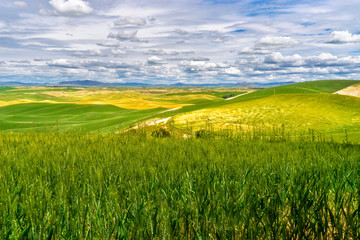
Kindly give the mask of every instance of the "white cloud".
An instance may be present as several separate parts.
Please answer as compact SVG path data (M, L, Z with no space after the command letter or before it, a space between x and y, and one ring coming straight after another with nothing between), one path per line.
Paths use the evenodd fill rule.
M54 60L46 62L47 65L52 67L63 68L73 68L94 70L111 69L135 69L139 66L121 62L114 61L110 61L94 59L79 60L73 59L54 59Z
M137 31L121 31L117 32L113 32L109 33L108 38L113 38L119 40L119 41L134 40L136 39Z
M23 1L14 1L13 4L13 6L21 8L23 8L27 7L27 3Z
M358 67L360 63L360 56L335 56L329 53L322 53L318 55L304 57L296 54L289 56L285 56L278 52L265 56L265 57L262 63L258 63L254 65L253 69L258 70L265 72L275 72L283 74L308 73L321 74L325 74L329 73L334 74L348 74L358 72L360 71Z
M171 56L177 55L180 53L176 51L165 50L163 49L149 49L146 53L146 54L155 55L173 55Z
M246 47L244 48L237 53L240 55L247 55L262 54L266 54L270 53L270 51L265 49L256 49L248 47Z
M289 47L298 44L298 41L297 41L290 37L285 37L279 36L281 37L275 36L267 36L262 38L261 38L259 42L254 46L257 48L278 48Z
M320 55L316 56L310 56L306 58L306 62L309 64L314 65L323 65L327 63L337 61L338 59L338 57L333 55L330 53L321 53Z
M84 79L88 79L87 71L96 79L101 79L105 75L114 79L120 78L124 81L177 81L190 82L253 81L277 81L281 79L289 79L299 81L306 79L334 78L357 77L360 72L359 44L339 44L343 43L360 43L357 24L358 15L357 10L360 6L360 2L355 0L342 1L322 0L314 2L294 1L282 5L279 1L271 1L259 7L250 1L228 1L225 5L221 1L199 0L170 1L160 0L153 1L109 0L0 0L0 7L11 8L14 2L28 2L28 8L24 11L12 8L13 14L0 15L0 27L2 32L0 52L1 60L6 61L10 59L31 60L36 56L44 61L35 62L43 65L43 69L34 67L34 63L24 64L19 71L31 73L39 79L53 81L64 78L63 73L67 73L66 77L73 73L79 77L84 72ZM38 15L38 6L41 2L48 9L39 10L46 15L78 16L96 11L96 14L81 18L46 17ZM6 69L0 67L0 78L17 72L14 63ZM80 9L73 7L75 3L86 3ZM302 11L296 11L300 6ZM334 31L341 29L349 31ZM50 74L54 78L47 78ZM328 44L324 42L339 43Z
M291 56L283 56L280 52L276 52L269 55L267 55L264 60L264 63L271 64L279 64L283 66L300 66L304 64L304 60L303 59L300 55L296 54L295 54Z
M156 56L151 56L153 57L148 58L147 63L150 65L158 65L167 64L165 63L167 62L162 59Z
M83 57L104 57L107 55L102 52L102 51L98 49L94 49L94 50L81 51L77 51L73 53L73 56L85 58Z
M111 53L114 55L125 55L128 53L124 50L118 49L111 49Z
M181 29L176 29L175 28L174 33L181 35L186 35L190 33L186 31Z
M119 46L119 42L118 41L114 41L110 40L112 41L106 40L108 41L101 41L97 43L98 46L107 47L117 47Z
M116 26L124 26L128 25L141 26L145 25L147 22L144 18L136 17L122 17L115 21L114 24Z
M226 39L222 37L219 37L215 39L212 41L215 43L223 43L227 40Z
M67 59L55 59L48 62L47 63L48 66L58 67L65 68L79 68L81 66L78 62Z
M241 75L242 73L239 69L234 67L229 67L231 68L226 68L224 69L224 73L230 75Z
M94 10L90 6L88 2L81 0L50 0L49 3L55 10L56 13L60 15L71 16L78 16L91 14Z
M205 57L195 57L191 58L191 61L202 61L200 62L210 61L210 59Z
M353 34L348 31L334 31L333 33L332 31L330 38L327 42L327 43L338 44L343 44L347 43L360 42L360 34Z

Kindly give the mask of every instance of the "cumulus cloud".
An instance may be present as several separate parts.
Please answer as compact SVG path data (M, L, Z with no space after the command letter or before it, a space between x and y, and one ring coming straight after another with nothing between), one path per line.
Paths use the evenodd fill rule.
M149 49L146 53L146 54L155 55L167 55L174 56L179 54L179 52L175 51L166 50L162 49Z
M217 72L221 69L228 67L226 64L222 63L217 63L205 61L196 61L192 60L188 61L189 60L185 61L182 61L180 65L184 67L185 68L185 72L189 73L202 72L208 72L206 73L213 72Z
M195 57L190 59L192 60L190 61L210 61L210 59L205 57Z
M269 64L279 64L282 66L300 66L304 64L304 60L300 55L296 54L295 54L291 56L283 56L282 53L278 52L276 52L269 55L267 55L264 60L264 63Z
M165 61L159 57L155 56L151 56L153 57L148 58L147 63L150 65L159 65L166 64L166 61Z
M226 40L227 39L223 37L219 37L215 39L212 41L215 43L224 43Z
M108 38L112 38L116 39L120 41L124 41L128 40L132 41L136 40L137 31L121 31L117 32L113 32L109 33Z
M225 68L223 71L224 74L233 75L237 76L238 75L242 75L242 73L238 68L234 67L229 67L231 68Z
M55 67L68 68L80 68L81 66L79 62L74 61L67 59L53 59L55 60L48 61L47 64L49 66Z
M119 55L125 55L128 53L124 50L118 49L111 49L111 53L114 55L118 56Z
M119 42L117 41L99 41L101 42L97 42L98 47L99 46L106 47L117 47L119 46Z
M185 35L190 34L186 31L181 29L176 29L175 28L174 33L181 35Z
M244 48L237 53L240 55L246 55L263 54L269 54L270 52L270 50L264 49L256 49L248 47L246 47Z
M87 57L103 57L108 56L102 52L102 51L98 49L93 49L95 50L81 51L77 51L73 53L73 56L84 58Z
M258 8L250 1L227 1L229 4L219 4L219 0L207 5L202 1L167 1L131 1L101 0L0 0L1 4L13 12L0 17L0 30L4 32L0 40L0 59L6 61L10 59L31 59L31 63L24 63L19 72L26 71L46 81L50 79L58 80L73 74L82 75L85 80L91 73L94 79L100 79L107 74L108 79L122 78L126 81L139 80L161 82L181 81L188 82L255 81L278 81L282 79L299 81L303 79L347 77L357 78L360 70L359 44L344 44L360 42L356 20L358 16L356 10L360 5L356 0L339 2L322 0L317 2L292 1L285 5L273 0L267 4L268 9ZM14 74L21 64L8 63L0 67L0 78L9 73ZM42 14L60 16L79 16L97 12L84 18L41 17L37 13L40 1L47 9L40 10ZM13 2L28 2L28 7L25 12L13 7L20 4ZM311 7L323 9L326 1L327 12L312 12ZM149 40L149 44L142 44L143 39ZM33 60L34 56L39 57L39 61ZM301 7L301 12L296 11Z
M334 31L333 33L332 31L330 38L327 42L327 43L336 44L343 44L356 42L360 42L360 34L353 34L348 31Z
M94 10L90 6L88 2L81 0L50 0L49 3L54 9L56 13L60 15L71 16L78 16L87 15L93 13Z
M341 74L348 74L352 72L359 72L358 66L360 62L360 56L335 56L329 53L323 53L316 55L304 57L297 54L286 56L278 52L276 52L265 56L264 60L260 63L255 63L253 69L267 72L271 71L273 72L294 74L295 73L309 73L324 74L328 73Z
M49 61L46 63L48 66L62 68L77 68L81 69L81 68L93 70L110 69L125 69L123 68L136 69L137 67L138 66L126 63L114 61L109 61L94 59L83 60L67 59L55 59L51 61Z
M14 1L13 4L13 6L20 8L24 8L27 7L27 3L23 1Z
M138 26L142 26L146 24L147 23L146 19L138 17L122 17L120 18L114 22L114 25L117 26L125 26L129 25Z
M298 44L298 42L292 38L290 37L285 37L279 36L281 37L275 36L267 36L262 38L261 38L259 42L255 45L255 48L283 48L292 46Z

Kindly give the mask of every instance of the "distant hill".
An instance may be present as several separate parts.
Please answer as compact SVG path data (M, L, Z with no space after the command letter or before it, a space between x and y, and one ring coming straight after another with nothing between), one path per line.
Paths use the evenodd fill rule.
M135 82L131 83L121 83L109 82L105 82L89 80L80 80L76 81L62 81L57 83L56 85L63 86L151 86L150 84L138 83Z
M0 80L0 86L31 86L40 85L37 83L27 83L15 81L11 81L1 82Z
M107 86L140 87L197 87L239 87L260 88L273 86L277 86L294 83L295 82L283 82L261 83L249 83L245 82L233 83L217 83L213 84L209 83L199 84L193 83L195 84L183 83L179 82L172 84L150 84L135 82L118 83L114 82L106 82L87 80L79 80L77 81L65 81L59 82L55 85L60 86Z

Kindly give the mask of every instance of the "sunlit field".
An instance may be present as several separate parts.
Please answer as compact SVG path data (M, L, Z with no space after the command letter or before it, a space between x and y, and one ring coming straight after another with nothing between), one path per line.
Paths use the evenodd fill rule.
M116 88L90 88L36 87L4 87L0 89L0 129L10 131L27 131L32 130L43 131L64 130L113 132L141 121L155 117L162 113L181 109L187 106L193 107L211 103L221 102L226 101L222 97L228 95L238 95L252 90L244 89L173 89L165 88L161 89L141 88L128 89Z
M360 177L360 99L354 95L358 81L332 80L295 84L263 89L180 88L136 88L132 89L106 88L5 87L0 89L1 100L0 117L0 239L359 239L360 219L359 191Z
M289 139L281 130L265 136L261 131L250 134L231 134L199 133L187 138L175 137L160 138L143 130L133 134L115 134L0 133L0 159L2 167L0 171L0 239L192 239L196 238L217 239L358 239L360 223L359 206L360 153L358 145L329 142L320 135L310 134L299 135L297 139Z

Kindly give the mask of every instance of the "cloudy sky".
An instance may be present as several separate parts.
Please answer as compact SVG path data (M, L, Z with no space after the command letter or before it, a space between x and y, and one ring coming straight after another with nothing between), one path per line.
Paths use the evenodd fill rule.
M117 82L172 83L180 82L192 83L301 81L323 79L360 79L360 0L354 0L224 0L31 0L15 1L11 0L0 0L0 82L11 81L34 82L54 82L68 80L93 80Z

